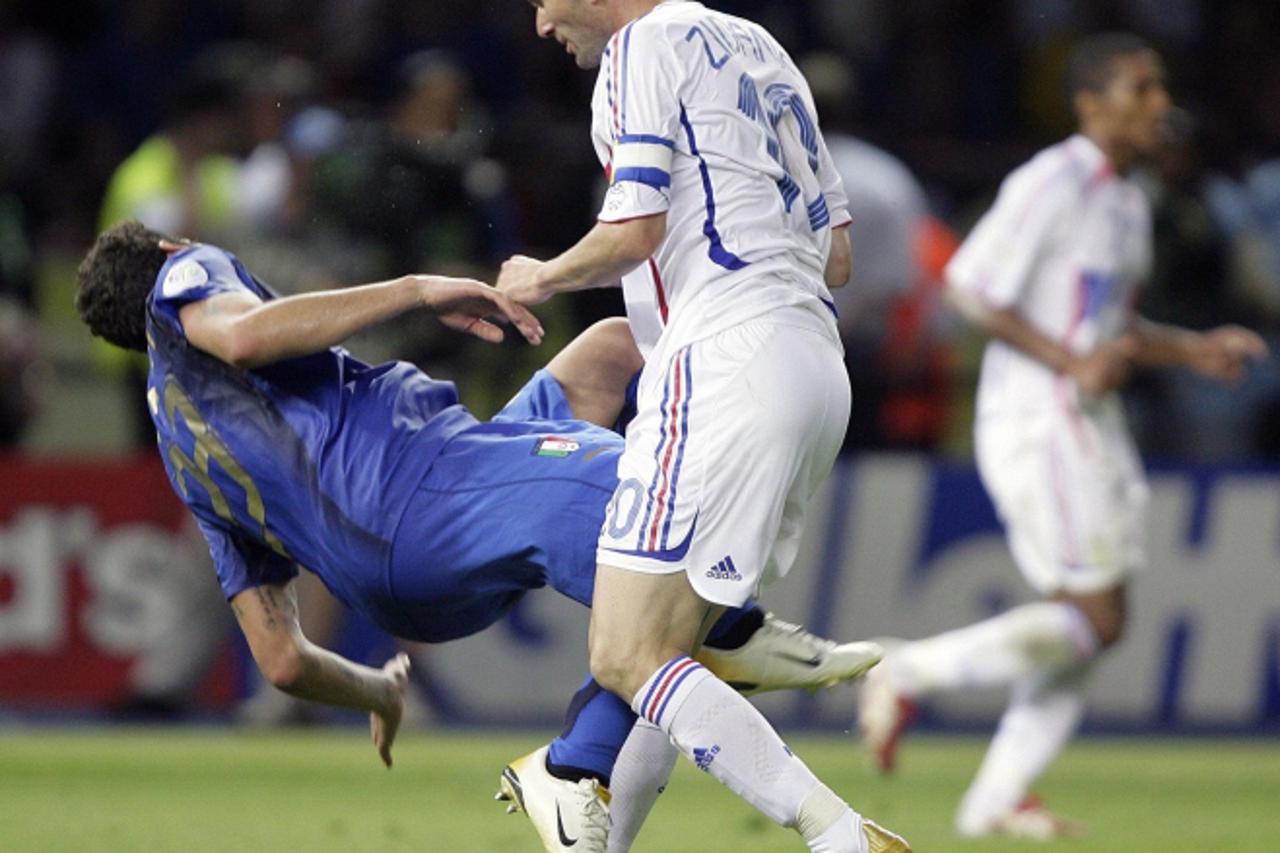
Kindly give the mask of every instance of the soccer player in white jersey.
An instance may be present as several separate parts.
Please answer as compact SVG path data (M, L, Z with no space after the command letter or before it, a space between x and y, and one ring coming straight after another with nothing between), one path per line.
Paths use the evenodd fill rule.
M906 843L864 819L814 776L750 703L690 657L714 613L752 597L763 580L785 574L795 557L805 506L834 463L846 426L850 398L828 286L849 279L848 205L818 128L809 88L784 49L759 25L688 2L648 0L535 0L537 34L560 42L582 68L600 67L593 102L593 143L610 182L596 226L564 254L545 262L518 257L505 263L496 286L517 301L534 305L558 292L622 284L632 329L646 359L614 497L601 532L590 638L590 667L595 680L694 761L777 823L797 830L812 851L903 850ZM523 802L549 851L571 846L558 820L540 821L529 804L532 780L566 769L545 764L539 752L508 767L505 784ZM545 814L570 810L568 789Z
M1083 686L1096 658L1122 635L1129 574L1145 565L1144 520L1148 490L1116 393L1134 364L1186 366L1208 377L1231 382L1266 348L1255 334L1234 326L1198 333L1147 322L1132 311L1135 290L1148 274L1152 256L1151 215L1147 199L1125 175L1136 159L1157 147L1170 104L1159 56L1134 35L1104 34L1083 41L1071 58L1069 87L1079 132L1042 152L1007 177L991 210L979 222L947 268L949 296L962 313L989 336L977 391L976 454L980 475L1003 521L1014 561L1042 601L1019 606L991 619L893 649L864 685L859 723L864 737L883 770L891 770L898 737L913 714L913 701L939 690L1009 685L1012 697L986 758L958 810L955 827L962 836L1001 834L1044 839L1083 828L1056 817L1028 795L1030 787L1072 736L1083 713Z

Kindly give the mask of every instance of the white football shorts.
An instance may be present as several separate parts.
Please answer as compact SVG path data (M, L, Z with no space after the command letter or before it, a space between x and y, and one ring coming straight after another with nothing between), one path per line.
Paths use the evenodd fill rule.
M976 432L976 456L980 475L1006 528L1009 545L1015 561L1028 583L1044 596L1056 593L1089 594L1122 584L1132 572L1146 566L1146 523L1149 489L1141 463L1116 401L1086 415L1066 406L1055 412L979 417Z
M834 464L847 424L851 394L832 320L797 306L776 311L683 347L663 363L647 364L638 389L637 416L628 427L625 450L619 461L619 483L608 509L598 544L598 562L621 569L656 574L686 572L695 591L709 603L742 606L763 583L786 574L796 557L807 504Z

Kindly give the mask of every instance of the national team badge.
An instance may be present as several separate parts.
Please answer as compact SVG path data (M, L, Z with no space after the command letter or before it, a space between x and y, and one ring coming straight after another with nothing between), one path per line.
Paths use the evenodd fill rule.
M580 443L574 440L553 436L546 436L538 441L534 448L533 455L541 457L558 458L564 458L569 456L580 449Z
M626 191L621 185L614 183L609 189L605 197L605 210L610 213L616 213L623 206L626 196Z
M198 262L188 258L180 261L169 269L162 286L164 296L175 297L194 287L205 284L209 279L207 270Z

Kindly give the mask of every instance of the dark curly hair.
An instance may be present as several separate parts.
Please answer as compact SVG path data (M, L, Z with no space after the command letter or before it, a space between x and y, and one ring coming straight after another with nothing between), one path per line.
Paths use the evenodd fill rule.
M1154 51L1151 45L1141 37L1127 32L1107 32L1088 37L1074 47L1067 60L1066 79L1068 95L1073 97L1082 92L1100 93L1106 89L1115 74L1116 61L1121 58Z
M159 246L160 240L173 240L133 219L112 227L100 235L79 266L77 273L77 293L75 303L78 312L93 334L123 348L140 351L146 351L145 321L146 300L167 257L167 253Z

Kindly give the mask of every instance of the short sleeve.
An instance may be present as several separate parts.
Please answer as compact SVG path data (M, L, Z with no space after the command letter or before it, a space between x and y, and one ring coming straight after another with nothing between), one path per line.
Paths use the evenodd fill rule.
M1075 183L1069 171L1058 165L1047 170L1025 167L1009 176L1002 186L993 206L978 222L945 269L948 286L972 295L991 308L1004 309L1017 304L1051 242L1075 190Z
M788 64L794 70L805 107L816 120L814 124L818 145L818 152L816 176L828 215L830 228L835 229L849 225L852 218L849 210L850 204L841 174L828 147L825 137L820 129L821 119L808 82L788 57Z
M842 178L824 141L822 141L819 148L818 169L818 178L829 214L830 226L834 229L849 225L851 221L851 215L849 211L849 202Z
M609 166L610 185L599 217L600 221L615 222L663 213L669 208L672 164L681 126L678 67L674 51L661 27L634 22L618 32L610 42L602 59L606 96L603 106L613 142Z
M159 314L180 326L179 311L184 305L204 300L221 293L234 292L253 292L240 277L231 258L226 253L209 246L200 245L173 255L160 271L153 297L153 307Z
M296 577L298 572L296 564L259 543L250 540L238 532L231 532L203 518L197 518L197 522L206 540L224 595L228 600L246 589L258 586L282 584Z

